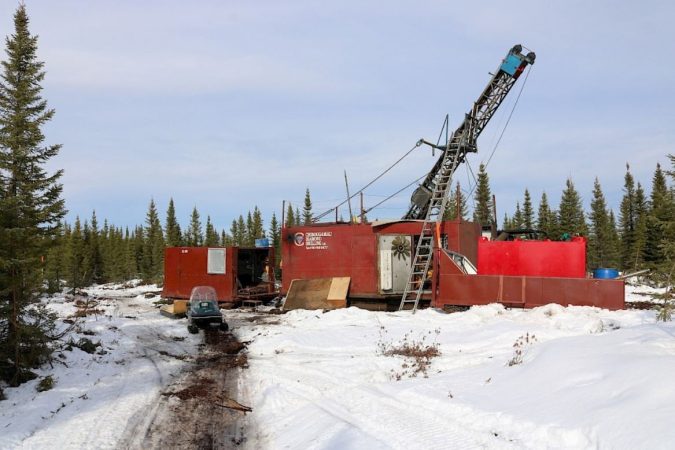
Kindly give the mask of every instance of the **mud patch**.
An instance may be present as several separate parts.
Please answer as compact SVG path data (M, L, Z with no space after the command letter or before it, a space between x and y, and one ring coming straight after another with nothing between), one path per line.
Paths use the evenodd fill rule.
M129 447L150 448L196 448L200 449L231 448L242 444L246 441L239 421L251 408L238 402L236 389L239 370L248 367L244 344L238 341L234 335L214 329L206 329L204 333L204 343L200 354L196 357L191 370L183 376L181 380L163 392L154 418L146 431L145 436Z

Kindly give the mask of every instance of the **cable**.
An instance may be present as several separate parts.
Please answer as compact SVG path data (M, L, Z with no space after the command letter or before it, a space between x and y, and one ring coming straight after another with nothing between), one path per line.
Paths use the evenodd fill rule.
M529 65L525 78L522 84L513 106L509 114L503 129L493 148L491 153L486 163L485 164L485 168L487 168L491 160L494 155L497 148L500 143L507 128L526 84L531 70L532 65ZM477 179L476 182L469 193L469 197L473 192L477 185ZM474 178L475 181L475 175Z
M358 195L378 180L392 169L398 164L414 150L422 144L422 140L418 140L415 145L395 162L375 178L367 184L353 194L345 200L340 203L334 207L317 216L312 219L314 223L315 222L320 221L319 220L346 203L350 200Z
M404 187L393 194L384 199L373 206L364 211L364 213L367 213L376 208L380 205L394 197L402 192L414 184L418 182L427 176L426 174L414 180L410 183Z
M532 65L529 65L525 78L521 86L520 90L513 106L500 135L485 165L486 169L489 164L508 126L516 107L518 103L524 88L528 80Z

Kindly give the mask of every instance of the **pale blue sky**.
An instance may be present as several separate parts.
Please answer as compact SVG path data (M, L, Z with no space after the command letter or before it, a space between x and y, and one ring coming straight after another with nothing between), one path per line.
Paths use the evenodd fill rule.
M143 222L149 199L154 196L163 219L169 197L173 196L181 222L185 223L194 204L220 228L228 228L232 219L258 205L267 216L280 211L284 198L300 206L306 186L311 189L316 213L344 198L343 168L347 170L353 190L366 183L422 138L435 139L446 112L454 130L510 47L518 42L537 52L537 58L511 122L488 168L500 220L505 210L511 212L527 186L537 203L543 189L555 205L569 175L588 204L596 175L615 211L620 197L625 163L630 163L635 177L648 187L655 165L675 150L673 74L675 70L675 4L666 1L462 2L432 1L332 2L306 1L66 1L26 0L32 31L40 36L38 57L46 63L45 96L57 114L46 130L47 142L64 144L52 166L65 168L64 189L70 218L90 215L92 209L119 226ZM428 150L421 150L367 192L366 205L372 204L428 171L434 161ZM521 85L517 86L479 141L479 153L469 158L473 169L487 159ZM399 217L407 207L408 192L370 214L371 218ZM1 2L0 35L10 34L16 1ZM469 188L465 169L460 171L463 188Z

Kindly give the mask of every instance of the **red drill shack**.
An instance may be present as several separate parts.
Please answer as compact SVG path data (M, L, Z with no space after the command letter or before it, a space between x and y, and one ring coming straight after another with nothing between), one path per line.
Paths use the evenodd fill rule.
M533 240L491 241L481 237L478 225L471 222L455 220L442 222L435 236L433 260L422 299L439 308L497 303L512 307L535 307L550 303L569 305L596 306L611 309L624 308L624 283L620 280L586 278L586 240L580 237L567 241ZM287 293L291 280L336 277L351 277L348 297L352 305L398 309L409 273L415 244L419 238L423 221L398 221L367 224L329 223L283 229L282 256L283 271L282 294Z
M422 226L422 221L407 220L385 222L363 223L323 223L282 229L282 293L286 294L292 280L337 277L351 277L349 296L352 303L378 303L383 306L385 302L398 306L410 269L411 253ZM480 228L474 223L456 220L443 222L439 228L441 238L451 250L462 253L475 263L477 254L475 244L480 234Z
M211 286L216 289L219 302L234 303L241 300L254 299L267 299L276 297L274 265L274 247L258 247L254 248L230 247L209 248L205 247L172 247L165 249L163 298L172 299L188 299L193 287L204 285Z

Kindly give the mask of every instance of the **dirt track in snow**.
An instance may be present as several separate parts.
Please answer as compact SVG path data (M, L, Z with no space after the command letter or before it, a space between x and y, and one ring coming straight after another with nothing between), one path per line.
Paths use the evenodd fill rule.
M239 371L247 367L246 353L241 351L245 348L231 332L224 332L214 329L199 331L203 338L199 353L190 366L180 378L166 387L154 404L137 413L135 418L128 425L121 440L121 447L131 449L156 449L175 448L220 449L237 448L246 441L243 432L243 422L247 407L237 402L237 383ZM147 352L150 360L155 352ZM139 342L139 346L143 346L147 343Z

